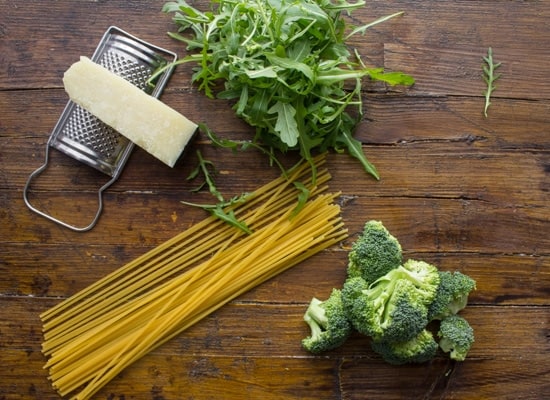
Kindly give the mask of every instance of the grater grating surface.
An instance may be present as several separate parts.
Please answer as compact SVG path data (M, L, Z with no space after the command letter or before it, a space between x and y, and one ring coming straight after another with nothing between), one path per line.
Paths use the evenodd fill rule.
M47 144L44 164L30 175L24 189L24 199L27 206L37 213L74 231L87 231L96 224L102 209L102 192L110 186L117 179L133 148L133 143L77 104L69 100L51 134ZM29 200L27 194L32 180L47 168L50 148L54 148L71 157L108 175L112 178L98 190L98 208L94 218L89 225L82 227L72 225L34 207ZM172 65L156 78L154 87L148 86L147 81L158 68L173 63L178 59L176 54L143 41L112 25L105 33L94 53L90 59L155 97L159 97L165 86L173 70Z

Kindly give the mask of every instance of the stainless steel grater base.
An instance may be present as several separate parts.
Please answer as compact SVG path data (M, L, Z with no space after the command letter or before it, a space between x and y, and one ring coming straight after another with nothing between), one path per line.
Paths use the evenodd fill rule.
M119 176L134 147L133 143L75 103L69 100L52 132L47 144L44 164L30 175L24 189L24 199L27 206L38 214L75 231L87 231L95 225L102 210L102 194ZM28 198L28 192L32 180L46 169L48 165L50 148L54 148L71 157L110 176L111 180L98 189L98 208L94 218L89 225L81 227L65 222L33 206ZM156 80L154 88L147 84L148 80L157 69L165 65L169 65L177 60L176 54L143 41L112 25L107 31L90 59L127 80L151 95L158 98L162 92L174 68L169 66Z

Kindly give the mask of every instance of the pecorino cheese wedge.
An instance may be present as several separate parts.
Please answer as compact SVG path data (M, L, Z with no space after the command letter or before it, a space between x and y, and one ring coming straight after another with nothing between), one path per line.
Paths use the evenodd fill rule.
M73 64L64 74L63 81L65 89L72 101L79 105L124 136L169 166L173 167L197 128L196 124L154 97L149 95L134 85L86 57L81 57L79 61Z

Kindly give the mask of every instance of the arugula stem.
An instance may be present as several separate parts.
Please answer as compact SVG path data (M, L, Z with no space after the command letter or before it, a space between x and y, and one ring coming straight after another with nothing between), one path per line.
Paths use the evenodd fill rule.
M492 49L490 46L488 49L487 56L482 57L485 62L487 64L483 66L484 77L487 87L483 93L485 97L484 115L487 119L488 113L488 109L491 104L491 97L493 92L496 88L496 85L494 83L501 75L494 72L501 64L500 62L496 63L494 62Z

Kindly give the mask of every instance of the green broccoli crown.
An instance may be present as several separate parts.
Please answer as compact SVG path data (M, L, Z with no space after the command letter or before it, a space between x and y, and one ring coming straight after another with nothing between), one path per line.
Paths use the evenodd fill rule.
M439 347L454 360L464 360L474 340L473 330L466 320L456 314L466 306L469 294L476 288L476 282L468 276L459 272L444 272L427 262L410 259L403 263L402 249L399 243L379 221L367 221L361 234L350 249L347 268L347 277L341 289L334 289L329 298L324 301L313 298L303 318L311 328L311 335L302 340L303 348L315 354L336 348L343 344L354 329L359 333L371 337L372 349L384 358L390 364L420 363L432 360ZM438 335L439 344L427 325L434 320L440 320Z
M398 341L405 341L411 339L424 329L428 322L427 317L427 309L422 298L418 294L415 290L415 286L409 281L405 279L397 279L388 286L389 291L385 291L376 298L377 288L369 289L366 293L374 306L365 313L369 316L368 322L373 340Z
M402 249L400 244L396 238L390 234L380 221L368 221L364 226L363 232L353 244L348 256L349 259L347 272L349 277L361 277L366 280L369 284L398 266L402 263Z
M402 280L408 281L412 284L406 287L410 292L413 301L417 302L427 308L434 301L440 281L440 277L436 267L423 261L409 260L405 264L393 269L369 285L369 295L374 298L379 296L383 299L393 292L397 283Z
M427 318L428 306L437 287L431 288L438 283L425 277L430 274L422 274L417 271L412 273L401 265L369 285L362 277L348 278L344 284L342 294L345 309L353 326L358 332L372 337L376 340L404 341L412 338L425 328L428 322ZM425 283L420 280L422 276L431 283Z
M342 297L345 310L352 325L359 333L370 336L377 334L379 330L378 324L374 322L376 313L375 312L376 303L369 296L365 294L368 290L369 286L367 282L361 277L353 277L346 280L342 288Z
M449 353L451 359L463 362L474 341L474 331L466 319L458 315L451 315L441 320L438 336L440 338L439 345L444 352Z
M457 313L466 307L469 295L476 287L476 282L468 276L457 271L453 273L445 271L439 271L440 283L434 300L430 306L428 314L429 321L436 319L440 320L446 317Z
M334 289L327 300L323 301L316 298L312 299L304 316L304 320L309 326L311 331L311 335L302 340L303 347L310 352L316 354L336 348L343 344L351 334L352 328L351 324L347 317L342 300L342 295L340 290Z
M438 345L430 331L423 329L420 333L410 340L398 342L378 341L371 342L371 348L387 362L394 365L400 365L410 363L421 363L426 362L435 357L438 347Z
M433 301L437 292L438 287L440 283L440 278L438 270L435 266L423 261L411 260L407 260L399 270L400 276L411 281L415 285L417 293L420 295L422 300L426 306L429 306Z

